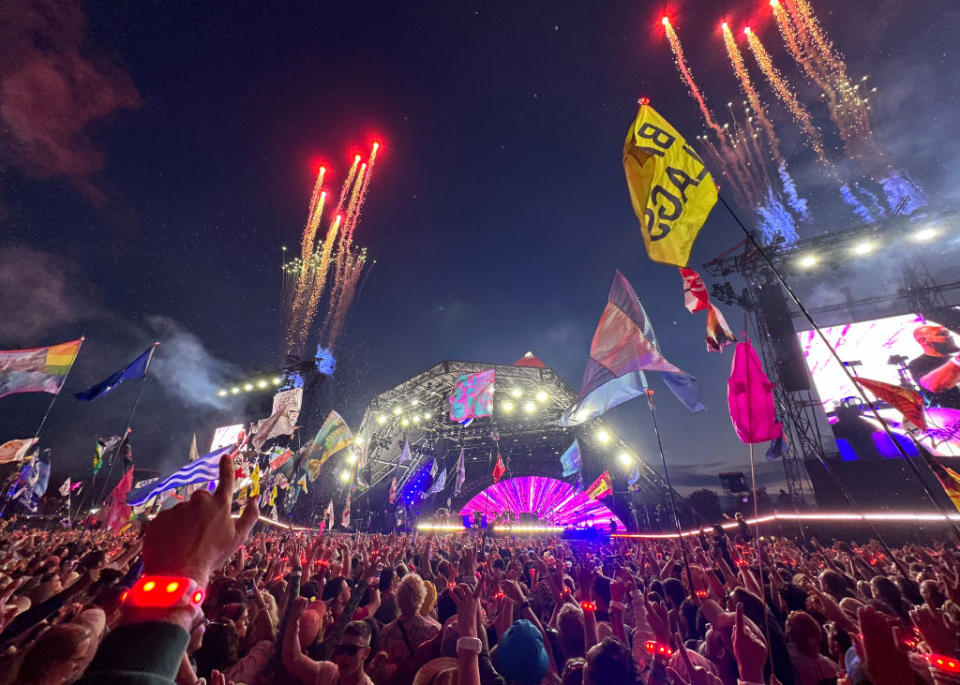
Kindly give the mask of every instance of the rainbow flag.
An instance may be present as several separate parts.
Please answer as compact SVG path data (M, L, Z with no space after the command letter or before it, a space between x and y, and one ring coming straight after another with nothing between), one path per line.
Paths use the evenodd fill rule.
M604 471L585 491L586 495L598 500L612 493L613 489L612 484L612 480L609 471Z
M75 360L83 341L79 339L62 344L31 349L0 351L0 397L16 393L31 392L44 392L52 394L58 394L63 384L64 379Z

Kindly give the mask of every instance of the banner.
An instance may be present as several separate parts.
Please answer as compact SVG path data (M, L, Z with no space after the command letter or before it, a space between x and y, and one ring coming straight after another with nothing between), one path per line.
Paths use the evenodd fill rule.
M495 483L499 481L506 472L506 467L504 463L503 459L500 453L498 452L496 461L495 466L493 472L493 479Z
M353 435L343 418L336 411L331 411L312 442L302 452L299 462L302 468L305 463L309 473L309 479L312 483L319 475L322 466L326 460L353 442Z
M16 439L10 440L0 445L0 464L4 464L14 462L21 461L37 442L37 437L26 439Z
M578 440L576 438L559 459L563 468L562 476L567 477L571 476L579 472L582 467L582 459Z
M683 267L687 265L693 244L718 197L717 187L698 154L670 124L650 106L643 103L628 133L623 150L623 164L632 205L642 228L641 232L649 258L653 261Z
M773 440L782 434L782 426L776 421L775 404L772 390L774 386L768 379L754 350L751 341L736 344L728 386L728 400L729 410L734 429L739 439L745 443L757 443Z
M20 350L0 351L0 398L14 393L39 392L58 394L68 372L75 360L83 341L79 339L69 342L52 346Z
M612 482L609 471L605 471L586 489L585 494L590 497L599 500L613 492Z
M451 421L462 423L478 417L491 416L493 412L493 402L495 379L495 371L491 369L477 373L460 375L457 380L452 394L449 399L451 407L450 417Z

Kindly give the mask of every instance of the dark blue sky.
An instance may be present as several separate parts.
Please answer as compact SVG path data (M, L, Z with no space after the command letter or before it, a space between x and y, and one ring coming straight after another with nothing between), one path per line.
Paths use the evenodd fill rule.
M77 391L131 360L156 337L165 343L134 423L137 462L170 466L181 459L195 430L203 441L238 411L213 396L222 381L280 362L280 246L297 244L318 159L340 179L352 155L376 136L384 143L357 239L378 260L342 336L335 406L355 425L372 396L443 358L511 362L530 349L578 388L591 338L617 267L631 280L649 312L668 359L701 379L709 414L691 416L665 391L658 402L667 451L681 488L717 484L716 472L746 468L746 448L735 439L725 410L730 354L707 354L703 342L704 319L684 311L677 270L647 261L623 180L619 151L642 95L691 139L702 130L701 120L675 70L658 22L663 6L640 2L358 2L221 4L177 2L87 3L54 14L51 3L22 1L2 10L11 38L1 50L0 240L0 347L36 346L86 334L88 341L66 390ZM957 11L933 13L941 3L854 1L821 18L855 74L869 73L878 89L874 115L877 137L893 159L921 181L935 201L952 191L956 142L948 137L957 101ZM751 23L788 77L800 81L761 2L689 2L669 8L693 69L717 112L740 97L715 27L722 16ZM43 437L55 450L55 472L87 469L94 435L121 431L137 391L133 385L89 406L61 397ZM853 221L812 162L787 116L763 87L800 187L817 217L808 234ZM25 394L0 400L0 441L32 434L49 397ZM645 406L634 402L614 412L614 425L636 442L638 452L659 470ZM707 223L690 263L696 268L741 238L720 208ZM742 312L725 307L735 332L743 328ZM816 93L805 83L801 94L816 109ZM781 473L775 464L763 474L771 484Z

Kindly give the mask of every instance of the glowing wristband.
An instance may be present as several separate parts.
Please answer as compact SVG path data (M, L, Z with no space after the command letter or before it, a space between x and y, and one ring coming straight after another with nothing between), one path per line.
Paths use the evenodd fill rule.
M583 611L588 612L586 611L592 612L596 611L596 604L593 602L585 601L581 601L580 606Z
M672 656L674 650L668 645L664 645L648 639L645 643L645 650L651 654L668 657Z
M463 651L478 654L482 651L483 645L482 641L478 638L474 637L460 637L457 642L456 646L458 651Z
M952 674L960 674L960 659L936 654L932 654L928 657L930 666L940 671Z
M137 609L152 609L169 610L179 608L185 608L194 609L198 608L205 595L197 582L191 578L175 576L157 576L149 575L141 577L131 589L123 593L121 599L125 607Z

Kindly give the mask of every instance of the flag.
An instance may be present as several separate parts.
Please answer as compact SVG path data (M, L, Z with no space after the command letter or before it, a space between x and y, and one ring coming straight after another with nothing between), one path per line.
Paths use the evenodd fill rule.
M921 429L926 429L927 425L924 413L924 404L921 395L914 390L878 381L855 376L854 381L861 386L902 414L905 419Z
M398 464L402 464L408 462L412 459L410 450L409 443L405 441L400 455L398 459Z
M186 464L158 482L130 491L127 497L127 502L133 506L140 506L149 499L166 491L193 484L219 480L219 462L224 455L233 453L238 448L233 445L228 445L212 452Z
M71 481L70 477L67 477L60 487L59 492L61 496L66 497L70 493L71 489Z
M270 417L257 422L251 442L258 452L267 441L279 436L292 434L296 427L296 420L294 414L299 415L299 409L294 410L290 405L281 405L276 412L272 413Z
M628 485L633 486L640 480L641 476L640 466L639 461L634 460L634 467L632 473L628 477Z
M324 522L328 529L332 529L334 525L334 509L333 500L332 497L324 514Z
M51 346L19 350L0 351L0 397L22 392L43 392L53 394L58 394L83 342L83 338L69 342Z
M10 440L0 445L0 464L4 464L14 462L21 461L37 442L37 437L26 439L16 439Z
M493 479L495 483L499 481L506 472L506 467L501 455L498 451L496 463L493 472Z
M598 500L612 493L612 482L609 471L605 471L586 489L585 494L590 497Z
M432 479L436 477L439 468L439 464L437 459L433 459L431 462L430 475Z
M465 459L464 450L462 447L459 457L457 475L454 492L454 496L459 496L461 492L461 489L464 484L466 479L465 466Z
M718 197L718 190L702 160L677 131L649 105L643 103L628 133L623 150L623 164L632 205L641 224L643 240L649 257L653 261L683 267L687 265L693 244Z
M251 473L251 482L248 496L252 498L260 494L260 474L259 465L255 465Z
M96 440L95 448L95 452L93 460L93 474L96 475L102 467L103 463L103 458L105 454L109 455L110 451L113 450L119 446L121 439L119 436L110 436L106 437L98 436Z
M84 401L90 401L104 396L124 381L144 378L158 343L155 343L123 369L117 371L105 379L84 391L75 394L76 399Z
M36 512L48 486L50 473L49 450L44 450L42 454L34 458L26 466L30 470L26 471L24 484L15 496L16 500L30 512ZM23 472L20 477L23 478Z
M495 372L493 368L479 373L459 375L449 400L451 406L450 419L461 424L476 417L491 416L493 412L493 401L495 378Z
M678 368L664 358L658 346L652 326L634 290L622 273L617 272L608 296L608 302L595 332L581 390L576 401L560 418L559 424L563 426L577 425L601 415L611 408L644 393L644 381L642 370L663 372L663 380L680 401L693 413L706 410L699 400L699 385L695 379Z
M288 449L284 449L282 450L278 448L278 453L269 463L269 471L271 472L275 471L288 462L293 455L292 451Z
M580 449L577 439L576 438L559 459L563 469L562 477L566 477L571 476L579 472L582 467L582 461Z
M297 487L305 493L308 493L307 478L306 474L303 474L297 482Z
M765 458L769 463L783 456L786 448L786 437L782 432L781 435L772 440L765 454Z
M307 446L301 455L300 460L301 467L306 464L310 477L310 482L315 481L319 474L322 466L326 460L353 442L353 435L346 423L337 412L331 410L311 444Z
M395 503L397 492L397 476L395 475L392 480L388 498L388 501L391 505Z
M730 416L737 436L743 443L757 443L775 439L782 434L782 427L776 420L773 392L774 385L769 381L753 348L751 341L736 344L728 386L728 401Z
M191 445L190 445L188 453L188 461L195 461L199 456L198 452L196 434L194 433L192 437Z
M726 345L737 341L723 315L717 307L710 302L706 287L701 277L695 270L687 268L679 268L683 282L686 308L692 313L703 310L707 310L706 344L709 351L720 352Z
M446 481L447 471L445 467L441 472L438 477L435 478L427 494L434 494L442 492L446 486Z
M276 498L278 494L278 489L275 484L270 490L268 497L267 505L270 507L274 507Z
M106 512L103 517L104 525L111 530L116 530L129 521L131 508L126 499L133 486L133 468L129 468L110 494L104 506Z
M341 526L347 529L350 525L350 514L351 498L351 494L348 492L341 518ZM332 499L331 502L332 505Z

